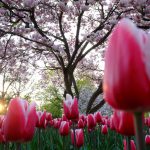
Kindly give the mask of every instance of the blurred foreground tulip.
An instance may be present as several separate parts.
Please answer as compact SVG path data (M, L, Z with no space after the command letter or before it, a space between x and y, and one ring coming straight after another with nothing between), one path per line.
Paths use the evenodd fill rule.
M71 140L73 145L74 145L78 147L78 148L82 146L84 143L84 136L83 129L76 129L75 132L75 136L76 140L75 139L74 141L74 133L72 129L71 132ZM76 141L76 143L76 145L75 145L75 140Z
M63 103L64 113L67 118L67 119L75 121L78 121L79 117L78 102L76 98L72 99L72 96L68 94L66 94L66 100L63 101Z
M105 57L104 83L103 85L104 95L105 100L113 107L117 109L126 110L136 112L141 112L150 110L150 54L149 56L150 50L150 36L141 30L136 27L131 20L124 18L117 24L109 39L108 46L106 50Z
M11 99L11 100L8 107L8 111L4 120L3 126L4 132L5 138L6 136L6 141L28 141L32 139L34 134L36 122L36 109L35 104L33 101L29 106L28 101L17 98L13 98L15 99Z
M1 128L0 130L0 143L2 143L6 141L5 138L4 134Z

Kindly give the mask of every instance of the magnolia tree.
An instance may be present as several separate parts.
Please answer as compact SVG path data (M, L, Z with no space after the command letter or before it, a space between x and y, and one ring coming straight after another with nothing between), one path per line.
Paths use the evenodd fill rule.
M95 72L95 66L98 65L94 63L96 59L101 59L99 55L90 56L96 53L98 54L103 53L103 48L107 38L110 34L115 24L123 17L130 17L140 27L144 29L149 29L150 25L150 0L114 0L110 1L106 0L22 0L18 1L4 0L0 0L0 16L1 20L0 25L0 38L6 38L10 37L18 41L14 43L14 47L18 47L15 52L17 54L28 61L29 56L33 58L31 62L35 67L37 59L40 62L44 62L47 69L57 70L61 75L62 81L63 79L64 97L67 92L72 95L74 94L78 99L80 94L76 83L78 76L78 72L87 75L91 78L96 80L95 84L97 87L89 99L87 99L87 108L86 112L93 112L99 109L104 104L104 100L100 100L96 106L92 106L98 95L102 94L102 71L97 67ZM11 53L11 49L7 50Z
M29 66L29 62L26 61L29 60L29 56L28 59L26 59L26 55L27 55L24 48L22 46L21 48L17 47L16 46L19 40L20 45L19 46L21 45L21 41L20 40L18 39L14 40L12 35L9 36L4 38L1 38L0 43L1 48L0 55L0 73L1 81L0 92L1 99L5 99L11 92L11 96L19 96L21 92L25 90L25 86L31 77L32 74L30 64Z

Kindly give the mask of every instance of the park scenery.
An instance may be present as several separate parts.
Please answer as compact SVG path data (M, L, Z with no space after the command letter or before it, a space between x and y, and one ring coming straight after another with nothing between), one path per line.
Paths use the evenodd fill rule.
M0 150L150 150L150 46L150 0L0 0Z

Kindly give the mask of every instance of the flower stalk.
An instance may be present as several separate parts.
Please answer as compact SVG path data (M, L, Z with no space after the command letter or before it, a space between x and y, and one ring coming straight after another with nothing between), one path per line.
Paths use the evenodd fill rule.
M145 150L145 143L144 139L143 126L144 126L143 123L143 116L142 112L135 112L134 115L134 122L136 134L136 138L137 150Z

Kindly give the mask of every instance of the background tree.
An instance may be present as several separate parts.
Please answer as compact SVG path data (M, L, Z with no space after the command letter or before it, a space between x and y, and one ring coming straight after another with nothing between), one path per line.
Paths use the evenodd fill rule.
M63 79L64 95L67 93L74 95L79 99L79 91L77 85L78 72L83 64L84 60L88 62L84 67L88 67L91 62L95 61L97 57L96 56L93 58L89 56L94 53L102 53L107 38L110 34L115 24L123 17L128 17L135 21L140 28L149 29L150 25L150 9L148 9L150 4L150 0L114 0L110 1L102 0L43 0L40 1L36 0L24 0L16 1L4 0L0 0L0 16L1 20L0 27L0 36L5 38L11 35L22 39L22 45L18 47L21 49L25 47L26 49L27 56L33 58L32 62L34 66L37 66L35 62L39 60L44 62L46 66L46 69L53 70L57 70L61 75ZM95 107L93 104L98 95L102 94L102 76L103 72L99 71L99 80L95 83L97 87L91 96L87 101L88 104L86 112L93 112L97 110L104 104L104 100L100 101ZM20 44L19 42L15 42L16 46ZM96 65L93 62L92 65Z

